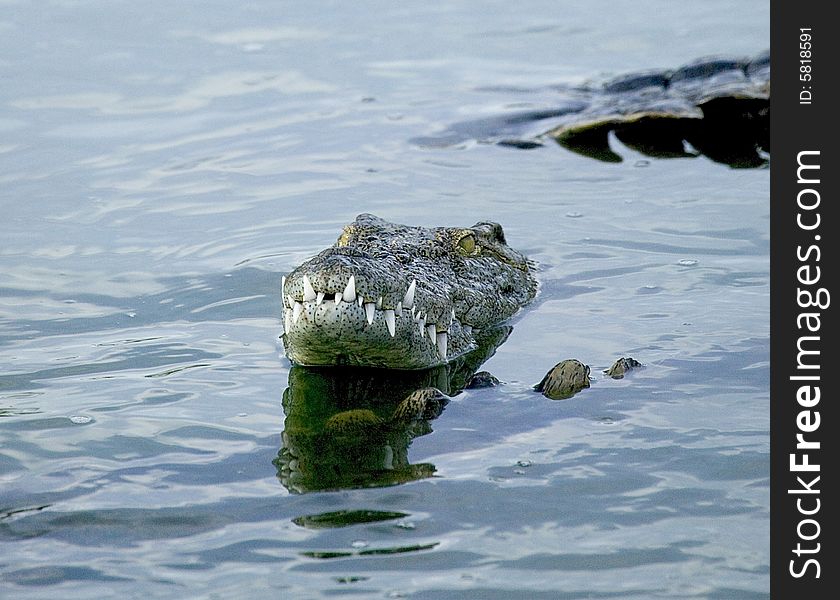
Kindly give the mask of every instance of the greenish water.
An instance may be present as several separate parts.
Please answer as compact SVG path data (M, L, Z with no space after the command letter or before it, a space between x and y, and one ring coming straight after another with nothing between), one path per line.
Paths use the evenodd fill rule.
M767 598L769 590L769 170L733 170L704 159L656 160L619 147L625 161L607 165L550 145L528 151L476 143L436 149L409 143L460 121L552 104L552 88L638 69L673 66L712 53L751 55L769 46L768 2L738 2L442 3L303 3L0 2L0 451L0 598L329 598ZM362 212L417 225L467 225L488 219L503 223L509 244L539 261L541 292L483 368L506 384L456 393L435 419L359 437L321 435L330 415L378 383L298 375L281 353L280 277L336 238L341 226ZM592 366L593 386L568 400L550 401L529 389L557 361L573 356ZM599 373L621 355L637 357L647 367L615 382ZM284 452L294 443L296 460L317 464L313 481L292 481ZM384 419L392 406L366 397L364 405Z

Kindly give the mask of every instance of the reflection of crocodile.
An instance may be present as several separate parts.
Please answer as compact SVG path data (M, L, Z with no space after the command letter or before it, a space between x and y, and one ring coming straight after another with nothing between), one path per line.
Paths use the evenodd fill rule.
M432 464L409 464L408 447L414 438L431 432L430 422L439 416L450 397L471 386L473 375L478 368L510 334L511 326L488 327L477 335L475 349L442 365L426 370L402 371L349 367L292 367L283 399L285 418L282 447L274 462L281 482L291 491L295 492L390 485L432 476L435 470Z
M557 90L562 98L552 106L459 123L436 136L414 139L417 144L425 146L454 146L470 140L491 142L523 148L539 147L544 139L553 139L569 149L591 157L610 162L621 162L621 157L610 149L608 135L611 131L624 144L644 154L660 157L678 157L702 154L716 161L738 167L755 167L765 165L769 144L770 56L768 50L751 59L717 57L701 59L674 70L642 72L621 76L600 85Z

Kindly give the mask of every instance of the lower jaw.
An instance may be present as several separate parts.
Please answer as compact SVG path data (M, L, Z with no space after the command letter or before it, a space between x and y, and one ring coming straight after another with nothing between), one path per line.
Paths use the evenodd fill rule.
M444 364L474 347L470 329L461 327L457 319L452 320L447 332L438 332L434 325L426 326L424 320L413 316L410 311L401 311L389 324L382 311L377 310L369 321L363 309L351 305L339 313L329 307L308 305L295 316L285 312L283 340L287 356L293 363L304 366L338 366L342 365L399 369L426 369Z

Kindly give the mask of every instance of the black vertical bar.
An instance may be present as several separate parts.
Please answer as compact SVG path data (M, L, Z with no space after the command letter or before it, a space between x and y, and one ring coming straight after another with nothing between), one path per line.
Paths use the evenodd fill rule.
M837 488L836 463L840 425L837 421L837 374L832 366L835 323L831 301L832 282L836 280L838 213L828 209L836 202L840 170L836 161L840 132L840 104L836 90L839 24L832 16L834 3L814 0L774 0L771 5L771 57L772 73L771 132L771 593L773 598L818 600L838 597L838 543L833 514L838 508L835 494L829 490Z

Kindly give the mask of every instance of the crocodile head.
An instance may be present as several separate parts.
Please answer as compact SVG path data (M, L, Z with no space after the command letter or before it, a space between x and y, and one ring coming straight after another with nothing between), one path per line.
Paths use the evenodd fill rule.
M346 365L418 370L439 365L476 348L476 337L481 330L506 320L533 298L537 288L532 265L525 256L507 246L501 225L483 221L469 228L427 228L398 225L364 213L344 228L336 243L298 267L283 280L284 335L283 341L288 359L299 365Z

